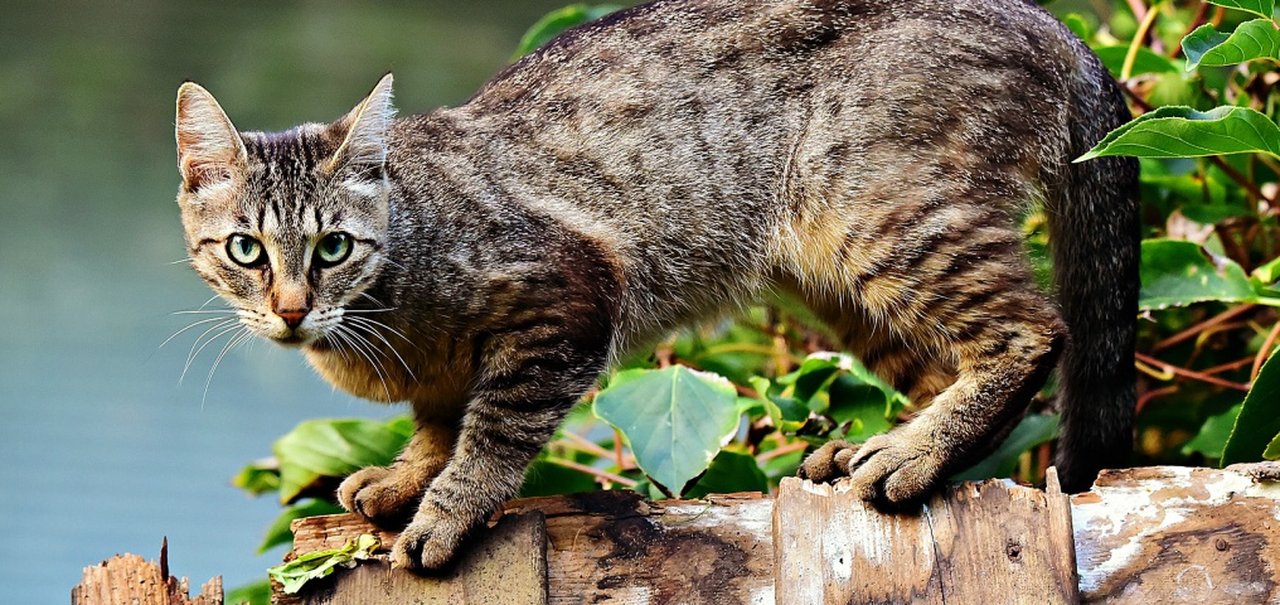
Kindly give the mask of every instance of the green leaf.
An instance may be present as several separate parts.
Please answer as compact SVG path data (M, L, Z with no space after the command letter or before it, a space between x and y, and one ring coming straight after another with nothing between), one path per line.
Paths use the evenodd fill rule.
M285 509L272 523L267 530L262 543L258 547L258 554L262 554L279 545L292 543L293 537L291 530L291 523L297 519L316 516L343 513L344 509L330 502L316 499L306 501Z
M739 422L735 388L729 381L717 375L700 372L679 365L660 370L632 370L620 373L595 399L594 407L597 415L621 431L629 442L639 467L655 482L675 492L681 491L687 482L707 469L714 457L736 432Z
M1075 12L1071 12L1062 16L1061 20L1071 32L1084 41L1090 41L1093 37L1095 28L1092 22L1085 15Z
M280 490L280 472L278 463L273 457L255 461L245 466L232 480L233 485L255 496Z
M1145 47L1139 47L1132 70L1132 75L1151 73L1175 73L1182 71L1174 61ZM1112 75L1118 77L1122 70L1129 49L1127 45L1113 45L1097 47L1093 49L1104 65Z
M1261 152L1280 157L1280 128L1266 116L1250 108L1223 106L1204 112L1183 106L1166 106L1145 114L1111 132L1090 151L1075 161L1079 162L1106 156L1169 157L1196 157Z
M1260 461L1280 431L1280 356L1272 354L1263 366L1247 395L1222 454L1221 462L1223 466L1236 463Z
M268 573L272 578L281 583L284 592L288 594L297 594L307 582L329 576L339 567L352 567L359 561L369 559L380 544L378 538L370 534L363 534L348 541L346 545L339 549L331 549L312 552L301 555L292 561L269 569Z
M569 29L598 19L608 14L621 9L621 5L589 5L580 3L567 6L553 11L545 15L530 28L523 36L514 56L517 59L539 48L556 36Z
M850 374L841 376L830 386L830 406L827 414L838 423L850 425L843 437L851 442L864 442L872 436L886 432L893 426L892 419L903 406L879 387L867 383Z
M1054 439L1057 435L1059 420L1058 415L1040 414L1032 414L1023 418L1000 446L983 460L966 470L954 476L952 480L978 480L996 477L1010 477L1016 468L1018 459L1022 454L1035 447Z
M342 478L366 466L384 466L390 464L406 444L413 431L412 421L402 418L386 422L356 419L348 420L327 419L306 421L274 443L273 450L280 465L280 501L287 504L297 499L303 491L323 478Z
M752 491L767 492L769 488L768 479L757 463L754 457L741 453L722 450L715 458L705 473L683 496L690 498L702 498L711 493L719 494Z
M1216 460L1222 457L1225 445L1231 433L1234 424L1242 409L1242 405L1236 405L1222 413L1207 418L1196 435L1183 446L1182 451L1184 455L1190 455L1194 453L1200 453L1206 458Z
M1267 18L1271 18L1275 11L1275 0L1207 0L1212 4L1244 11L1249 12Z
M227 592L224 601L225 605L270 605L272 588L269 579L264 579L237 588Z
M1192 242L1162 239L1142 241L1140 310L1150 310L1185 306L1205 301L1238 302L1255 300L1256 295L1248 278L1241 267L1230 259L1213 256L1199 245Z
M1200 65L1211 66L1222 66L1238 64L1257 59L1269 59L1273 61L1280 61L1280 34L1270 19L1255 19L1241 24L1230 34L1220 32L1211 24L1202 25L1184 38L1182 42L1182 48L1188 60L1186 67L1188 71Z
M1277 435L1268 445L1263 455L1264 459L1273 461L1279 459L1280 459L1280 434Z

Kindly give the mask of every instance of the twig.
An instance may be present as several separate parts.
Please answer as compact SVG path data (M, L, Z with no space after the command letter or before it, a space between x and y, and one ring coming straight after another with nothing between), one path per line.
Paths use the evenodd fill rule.
M1263 365L1269 356L1269 353L1280 336L1280 320L1276 324L1271 330L1254 360L1251 372L1251 380L1256 380Z
M1205 23L1210 3L1202 1L1192 21L1180 39L1185 39L1186 36ZM1168 56L1172 59L1177 59L1182 52L1181 43L1174 46L1173 50Z
M1142 394L1138 399L1135 408L1135 414L1140 415L1150 401L1163 396L1174 394L1180 391L1180 386L1176 384L1152 390Z
M1250 385L1233 382L1184 368L1172 365L1155 358L1136 352L1136 357L1139 362L1155 367L1166 373L1211 384L1222 387L1246 392L1250 391Z
M628 488L634 488L638 483L637 481L606 471L572 461L551 457L545 459L551 463L573 470L588 474L600 480L618 484Z
M1145 43L1150 30L1159 14L1156 5L1152 5L1141 19L1140 25L1131 42L1123 63L1119 78L1122 82L1129 80L1139 51Z
M1234 371L1251 365L1255 358L1251 356L1245 358L1211 367L1200 372L1209 375L1214 375L1230 371Z
M793 453L803 451L808 447L808 443L801 441L780 446L756 456L756 460L758 464L762 464L772 459Z
M1179 332L1174 335L1156 343L1152 348L1152 352L1159 352L1198 336L1202 332L1214 326L1231 320L1255 309L1257 305L1247 304L1232 308L1209 319L1199 323Z
M564 440L573 443L564 443L565 447L583 452L601 458L608 459L613 457L613 453L596 443L589 440L582 436L566 430L563 434ZM627 468L620 464L619 464L619 468Z

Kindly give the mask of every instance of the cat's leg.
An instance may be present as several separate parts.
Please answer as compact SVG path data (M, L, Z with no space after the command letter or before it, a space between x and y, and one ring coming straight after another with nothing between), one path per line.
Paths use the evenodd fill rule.
M346 510L360 514L380 526L398 529L406 524L414 513L426 488L434 478L441 473L452 454L459 428L457 420L428 410L425 405L415 405L416 429L409 442L393 464L388 467L369 467L356 472L343 481L338 491L339 501Z
M872 372L908 396L915 407L926 408L935 397L955 381L955 367L938 356L922 355L894 333L867 317L864 311L850 301L824 293L803 295L793 286L792 291L800 295L815 314L831 327L842 344L851 352ZM829 482L848 477L848 463L861 445L842 440L834 440L824 444L806 457L798 470L798 476L820 482Z
M429 484L413 518L391 550L395 565L415 569L439 569L453 557L467 533L481 524L521 487L527 465L550 439L571 408L594 386L598 376L607 368L618 318L619 281L609 262L590 254L597 249L585 246L544 265L551 275L534 275L526 268L518 303L495 319L502 322L479 330L476 345L480 373L462 422L454 453L442 472Z
M823 272L830 288L842 287L847 301L855 301L876 324L891 330L918 356L932 356L954 369L955 381L935 396L932 404L910 422L862 444L855 454L842 453L850 448L837 445L824 452L830 460L815 459L809 470L818 475L847 474L859 496L892 504L918 500L951 474L993 448L1023 412L1056 361L1065 330L1056 308L1037 287L1024 253L1021 232L996 222L1002 209L996 200L989 203L949 206L951 224L921 220L876 232L899 233L892 246L877 241L842 256L851 260L844 273ZM929 228L917 235L910 228Z

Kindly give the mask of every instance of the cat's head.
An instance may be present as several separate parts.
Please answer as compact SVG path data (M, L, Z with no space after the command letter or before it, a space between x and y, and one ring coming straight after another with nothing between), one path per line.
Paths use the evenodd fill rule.
M237 311L241 322L257 334L286 345L301 346L324 338L341 323L346 307L356 301L381 272L387 240L389 187L385 171L388 130L393 119L392 78L388 73L354 110L331 124L307 124L282 133L238 132L212 95L195 83L184 83L178 91L176 130L181 187L178 196L192 267Z

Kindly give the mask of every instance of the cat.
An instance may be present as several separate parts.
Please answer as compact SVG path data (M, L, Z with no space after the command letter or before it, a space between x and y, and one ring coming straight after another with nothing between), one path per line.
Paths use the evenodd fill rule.
M500 73L462 106L396 119L390 73L350 113L330 124L305 124L283 133L239 132L210 93L190 81L178 90L176 134L181 178L178 202L194 268L256 334L301 350L326 381L363 399L411 403L417 431L392 467L362 469L341 483L341 505L384 526L406 526L391 552L396 566L437 570L452 558L467 535L518 490L528 463L611 362L681 326L737 310L770 290L788 291L806 302L868 366L927 408L913 420L863 444L829 443L807 458L800 474L821 482L844 478L861 497L887 505L913 502L1000 442L1057 364L1062 431L1058 464L1065 489L1086 490L1099 468L1123 461L1131 445L1139 241L1135 161L1117 158L1072 162L1130 115L1117 86L1090 50L1044 10L1025 0L656 0L569 31ZM1038 289L1024 247L1020 216L1042 203L1050 221L1057 295Z

